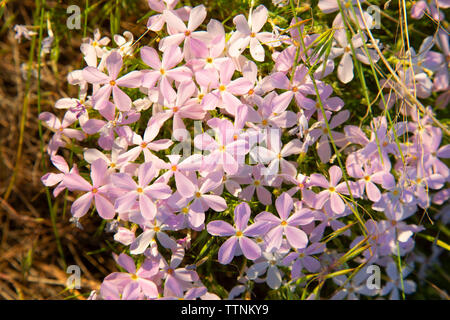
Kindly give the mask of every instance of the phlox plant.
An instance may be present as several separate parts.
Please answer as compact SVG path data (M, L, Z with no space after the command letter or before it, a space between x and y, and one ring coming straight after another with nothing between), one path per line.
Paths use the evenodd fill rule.
M160 41L135 40L130 32L115 36L113 42L96 30L93 37L84 39L81 50L87 65L70 73L67 81L80 89L78 97L59 99L55 106L60 112L42 112L38 118L53 133L45 149L55 169L41 177L44 186L55 187L53 195L62 197L64 189L75 198L70 211L78 226L97 213L111 228L116 249L115 258L121 270L105 276L100 288L91 293L90 299L239 299L243 298L304 299L356 299L369 298L402 299L415 292L423 279L411 276L424 263L416 243L421 234L427 234L426 219L445 225L448 221L449 206L439 209L449 199L450 187L448 128L435 117L434 110L446 102L436 96L448 92L448 31L441 25L435 35L425 35L421 47L395 52L395 45L377 40L376 25L365 1L319 0L318 6L302 11L296 1L275 1L270 10L261 4L242 5L238 13L225 22L214 19L203 4L187 7L177 1L148 0L150 12L146 30ZM443 20L447 1L418 1L409 13L413 19L424 19L425 15ZM381 271L380 287L368 286L369 265L378 265ZM64 157L66 148L76 153L70 166ZM356 90L363 94L354 101L344 91ZM441 240L439 248L450 248Z

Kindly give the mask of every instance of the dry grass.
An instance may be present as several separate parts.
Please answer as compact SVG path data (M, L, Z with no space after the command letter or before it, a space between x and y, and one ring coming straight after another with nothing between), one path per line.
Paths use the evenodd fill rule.
M65 258L64 262L58 252L44 187L39 179L43 174L37 116L37 78L32 75L29 93L25 95L26 77L20 68L27 63L31 41L23 40L19 44L14 37L13 25L17 24L34 25L31 17L34 10L34 1L7 2L1 21L4 26L0 34L0 272L0 299L61 299L73 296L83 299L94 289L98 289L101 279L113 270L115 265L110 252L89 255L88 252L100 249L109 235L100 238L94 235L101 220L93 218L82 232L69 222L70 211L64 219L61 215L64 195L52 204L59 207L56 228L59 234ZM42 111L51 111L56 100L69 94L76 95L76 88L69 88L75 92L70 92L65 86L67 74L73 66L64 63L58 64L57 74L47 59L41 69ZM17 175L11 194L5 198L5 193L11 180L13 169L16 164L21 120L25 98L29 99L23 139L23 151L19 161ZM81 32L72 38L70 44L61 45L61 56L66 61L81 61L81 56L78 52L82 36ZM81 269L81 290L65 290L67 276L65 266L77 263ZM44 129L44 141L48 141L50 132ZM45 153L47 167L51 168ZM49 1L46 5L58 5ZM37 69L34 62L33 69Z

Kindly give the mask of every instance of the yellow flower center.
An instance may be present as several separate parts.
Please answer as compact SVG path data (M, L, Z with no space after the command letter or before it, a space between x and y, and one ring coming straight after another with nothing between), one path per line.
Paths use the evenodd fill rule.
M180 211L184 214L187 214L189 211L190 210L186 207L185 207Z
M156 226L152 229L156 232L159 232L161 230L159 226Z
M92 190L92 194L93 192L94 194L98 192L98 189L97 188L93 188Z
M226 148L224 145L221 145L219 148L220 151L223 152L227 149Z
M292 89L293 92L297 92L298 91L298 87L294 86Z
M201 197L201 193L200 192L196 192L195 195L198 199L199 198Z
M211 64L213 61L214 60L210 57L209 56L206 60L207 63Z
M331 192L335 192L335 187L330 187L327 189Z
M110 83L111 86L115 86L116 84L117 83L113 80L111 80Z
M175 107L172 108L172 109L174 113L178 112L179 108L175 106Z
M130 277L131 279L135 281L138 280L138 276L136 274L132 274Z
M243 236L243 232L239 230L236 232L236 236L239 237Z
M265 126L269 123L268 122L265 118L263 121L262 119L262 125Z
M219 88L220 91L222 92L226 90L226 86L224 85L220 85Z
M365 175L364 180L368 182L369 180L370 182L370 176L366 176Z
M281 227L282 225L283 227L287 225L287 223L284 219L281 223Z
M255 32L251 32L250 37L252 38L256 37L256 36Z
M143 188L142 187L138 187L136 191L139 193L143 193Z
M186 30L185 32L185 36L188 37L191 35L191 31L190 30Z
M250 95L254 94L254 89L251 89L248 91L248 95Z
M176 165L172 165L171 170L173 171L177 171L177 166Z
M141 144L141 148L143 148L143 149L147 147L147 143L146 142L142 142Z
M255 180L254 183L255 186L259 186L260 185L260 181L259 180Z
M160 70L160 74L163 75L165 74L165 71L162 67Z

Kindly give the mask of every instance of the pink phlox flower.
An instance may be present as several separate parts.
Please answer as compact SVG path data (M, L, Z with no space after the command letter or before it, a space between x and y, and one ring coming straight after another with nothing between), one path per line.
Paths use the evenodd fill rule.
M159 270L158 264L149 259L145 260L138 270L136 270L136 265L132 258L122 252L117 259L118 264L127 272L116 272L111 274L105 278L101 286L100 292L103 299L112 300L117 300L121 299L128 300L133 300L142 298L142 295L152 299L158 297L158 288L154 282L153 279Z
M220 248L218 254L220 263L225 264L229 264L236 255L241 252L248 260L255 260L261 256L261 249L255 241L250 239L249 237L254 237L261 236L264 232L266 228L264 223L256 223L248 226L251 210L247 203L241 203L234 209L234 227L225 221L218 220L208 223L207 228L208 233L215 236L232 236L224 242Z
M330 206L333 213L337 214L341 214L345 211L346 205L343 200L341 194L349 194L348 188L346 182L339 183L342 177L342 171L339 166L333 165L329 170L329 174L330 180L328 181L322 174L315 173L310 176L310 182L311 186L317 186L321 187L325 189L318 194L316 200L316 208L320 209L327 200L330 200ZM348 181L351 190L354 197L359 197L359 185L353 181Z
M157 151L165 150L170 147L174 143L169 139L163 139L154 141L160 130L162 126L161 118L167 116L162 114L158 114L150 119L146 129L143 136L141 136L133 132L131 145L137 145L121 155L118 160L119 162L126 161L135 161L143 151L146 163L152 161L158 165L162 165L163 161L153 154L150 150Z
M305 269L312 273L319 271L321 266L319 260L312 256L323 252L326 248L326 244L316 242L311 244L307 247L303 249L298 249L295 251L288 254L281 262L285 265L292 265L291 274L291 279L297 279L303 276L302 270Z
M375 202L379 201L381 197L381 192L375 184L380 184L383 188L392 189L395 185L395 181L394 176L390 173L384 170L380 166L376 167L372 165L370 166L366 164L362 166L352 163L347 163L347 171L351 177L360 179L356 182L360 184L360 193L361 195L365 192L367 196L370 201Z
M261 259L258 259L247 271L247 277L251 280L257 282L258 278L265 274L267 275L263 280L269 287L273 289L277 289L281 286L284 273L278 267L285 267L282 265L282 261L287 252L288 251L282 250L284 251L268 252L262 252Z
M361 295L369 296L371 297L376 295L379 293L379 289L373 288L373 287L369 289L367 285L367 281L371 273L370 273L368 269L369 265L366 265L359 271L356 274L352 279L353 280L348 281L348 278L344 275L333 277L333 281L338 285L340 289L331 297L331 300L341 300L345 299L350 300L359 300Z
M115 113L115 106L109 101L105 101L99 104L105 104L98 112L108 121L97 119L88 119L82 126L83 131L90 135L92 135L98 132L101 134L98 140L99 146L106 150L110 150L113 146L115 138L115 133L119 136L126 137L128 134L124 126L137 122L140 118L140 114L133 111Z
M169 163L164 163L164 165L160 166L160 170L161 169L169 170L164 173L157 181L163 181L167 183L173 175L175 179L176 188L177 192L186 198L193 197L195 188L195 183L188 176L188 174L197 171L201 168L202 156L197 154L195 154L181 161L181 155L168 155Z
M87 192L72 203L71 212L74 217L79 218L85 215L91 206L92 201L94 201L98 214L104 219L112 219L115 215L114 207L109 199L108 190L109 176L106 162L102 159L98 159L92 163L90 176L92 181L92 185L88 182L77 173L70 173L65 175L63 182L69 191L82 191Z
M118 160L120 155L125 152L128 145L124 139L118 138L114 143L111 149L110 155L108 155L95 148L86 149L83 154L86 161L91 164L96 160L100 158L104 160L107 163L109 172L114 173L118 171L123 173L127 168L127 163L125 162L120 163Z
M132 45L134 40L134 37L132 33L128 31L124 31L123 36L117 34L113 36L114 41L117 45L118 46L117 51L122 57L129 56L133 55L133 49Z
M249 143L241 137L235 134L235 129L233 124L229 120L225 120L218 123L218 126L213 129L217 140L214 140L209 134L205 133L197 135L194 139L194 144L197 149L210 151L210 153L203 158L204 170L218 170L218 165L228 174L233 175L239 170L239 164L243 164L245 160L245 156L249 150ZM213 119L212 118L208 123L209 124Z
M186 268L178 268L184 258L185 250L180 247L173 251L171 259L168 264L165 259L161 259L162 261L162 268L163 278L165 279L164 288L164 296L179 296L177 297L183 296L185 291L192 288L192 282L195 282L199 280L198 274L193 270L189 270Z
M164 52L162 60L161 62L157 51L153 48L145 46L141 50L141 57L145 64L151 67L151 70L143 70L142 83L143 87L151 89L156 87L161 96L168 101L173 101L176 94L171 84L174 80L178 82L187 81L191 81L192 77L192 73L190 69L185 66L175 67L183 60L183 56L181 50L178 46L169 46Z
M157 175L159 171L152 162L147 162L139 165L138 178L138 182L136 183L131 176L125 173L117 173L112 175L112 182L115 187L123 190L123 194L115 200L115 209L119 212L124 212L132 209L137 200L139 204L140 213L144 218L152 220L156 217L157 209L154 201L158 199L167 199L172 193L171 187L164 183L150 183Z
M172 97L173 99L169 101L165 101L164 108L166 109L167 119L173 116L173 135L177 140L182 141L186 139L186 128L182 119L187 118L195 120L203 120L206 113L200 103L195 99L190 98L194 95L196 88L195 84L191 81L184 81L179 84L176 96Z
M249 184L239 194L240 198L247 201L251 201L256 190L257 197L260 202L265 205L269 205L272 204L272 200L271 193L264 187L270 186L270 185L265 176L262 175L262 171L266 168L263 165L259 164L252 167L252 171L248 176L237 179L242 184Z
M232 57L236 57L242 54L242 53L250 44L250 53L254 60L261 62L264 61L265 55L265 51L261 44L262 43L272 47L276 47L282 44L281 42L274 38L273 34L269 32L260 32L260 31L266 22L268 17L268 11L266 7L260 4L255 10L251 10L247 21L244 15L241 14L232 19L237 29L237 40L231 44L229 52Z
M445 182L444 178L441 174L437 173L431 168L425 168L421 165L417 165L416 167L412 167L407 170L406 176L407 180L413 187L415 196L418 201L418 205L424 209L429 207L431 200L429 194L429 189L440 189L444 186Z
M227 207L225 199L218 195L212 194L208 194L217 189L218 185L222 183L223 179L222 180L223 175L219 173L215 172L204 179L199 181L199 183L194 185L195 186L194 193L192 197L186 198L191 201L189 209L197 213L203 214L210 208L215 211L218 212L224 211Z
M207 42L199 41L196 43L197 45L192 47L192 52L193 56L191 60L188 61L188 65L191 66L192 70L196 72L203 69L213 68L219 70L221 62L222 63L229 58L224 56L225 44L225 33L222 24L216 20L212 19L207 26L207 31L211 39Z
M337 214L332 210L330 201L326 201L324 205L321 210L316 210L312 211L315 221L320 221L320 223L315 226L310 235L310 241L316 242L322 240L323 234L326 228L327 227L331 227L333 231L335 231L346 226L343 222L339 221L338 218L344 217L352 212L349 210L345 210L341 213ZM346 230L343 234L349 237L351 234L350 230Z
M249 112L248 121L251 122L251 127L264 129L271 128L289 128L296 124L297 117L295 113L287 109L289 105L289 101L282 96L273 91L263 98L258 96L254 96L254 101L258 108L257 112L250 108Z
M79 99L73 98L63 98L58 100L55 104L55 108L60 109L67 109L75 115L76 119L78 119L81 126L83 126L89 118L87 110L87 107L91 107L91 103L90 99L86 100L86 94L81 92Z
M316 147L320 159L323 163L327 163L331 157L331 149L329 139L329 134L327 126L322 118L319 122L321 126L314 129L311 128L310 133L311 135L317 143ZM332 130L341 125L349 118L350 114L349 110L343 110L338 113L331 118L332 121L328 120L330 129L331 129L331 134L335 143L338 147L342 147L347 143L346 139L345 134Z
M200 231L204 229L205 213L192 210L190 206L190 198L185 198L178 192L176 192L168 199L169 205L173 212L178 212L177 216L170 216L166 223L173 225L174 230L189 228L196 231Z
M67 111L64 116L62 122L53 114L49 112L42 112L39 116L39 120L44 122L46 126L50 129L55 132L50 141L48 147L47 151L50 156L55 155L60 147L64 147L66 143L62 137L72 138L82 142L86 137L85 133L79 130L70 128L71 125L77 121L76 115L70 111Z
M72 173L75 174L79 174L78 169L76 164L73 165L72 169L69 170L69 166L63 157L58 155L54 155L50 158L52 163L61 173L47 173L43 176L41 178L42 183L47 187L56 186L53 192L53 196L56 197L66 188L63 181L66 174Z
M445 0L435 0L431 1L427 0L421 0L414 3L411 9L411 17L414 19L421 19L426 12L430 16L435 20L443 21L445 18L444 12L438 9L437 4L438 4L440 9L446 9L450 7L450 3Z
M348 43L346 34L345 30L337 30L334 35L336 42L337 46L335 46L331 49L330 58L334 59L342 55L337 71L338 78L341 82L346 83L350 82L353 78L353 64L352 55L353 55L350 44ZM360 61L365 64L370 64L370 59L373 61L374 63L378 61L379 57L374 49L367 49L370 56L369 60L362 45L365 43L366 39L357 34L352 39L352 44L355 51L356 58Z
M105 100L109 100L112 91L115 106L121 111L129 111L131 108L131 98L118 87L136 88L141 85L141 79L142 75L140 71L133 71L125 75L118 79L119 72L122 68L123 62L121 55L117 52L113 50L106 59L106 67L108 71L108 75L104 74L96 68L89 66L83 69L83 77L88 83L104 85L97 90L96 90L92 97L94 108L99 103Z
M94 30L94 35L93 39L89 38L85 38L81 41L83 41L82 47L84 43L85 44L91 47L95 50L96 55L98 58L102 58L102 57L106 51L106 50L105 46L109 44L110 40L108 37L101 37L101 34L98 28ZM87 48L86 51L88 50Z
M410 294L415 292L417 287L416 283L411 280L404 279L415 269L410 265L406 265L402 267L401 274L398 270L397 265L392 259L388 264L386 268L386 272L389 278L389 279L385 286L381 288L380 295L384 296L389 294L389 300L400 300L400 296L399 291L402 291L406 294ZM402 276L403 282L401 279Z
M219 72L212 68L200 70L195 73L195 77L198 84L211 90L202 100L202 105L205 110L212 110L218 107L224 108L226 112L232 115L236 115L236 108L243 103L235 96L247 94L253 85L249 80L243 77L232 80L232 77L235 71L235 67L231 59L226 59L220 63Z
M298 228L298 226L307 224L313 221L313 217L309 209L294 212L291 216L291 212L294 207L293 199L289 195L288 193L284 192L276 199L275 204L279 217L276 217L274 214L264 211L259 214L255 217L255 222L263 221L266 224L268 231L265 238L267 245L266 251L269 252L279 249L282 245L283 235L285 236L290 246L297 249L305 248L308 242L308 238L305 232Z
M155 15L150 16L147 22L147 28L155 32L161 31L166 21L163 14L164 10L172 11L176 16L180 17L181 20L186 21L189 19L189 13L191 8L186 6L176 9L173 8L178 4L179 0L148 0L149 7L154 11L160 13Z
M130 246L130 253L134 255L138 255L144 253L148 247L152 245L152 243L156 243L156 239L164 248L169 249L173 251L177 248L177 244L175 240L169 236L166 232L171 230L167 224L157 218L151 220L143 218L142 212L141 214L132 215L131 221L140 225L143 231L140 235L136 237L132 244Z
M294 154L301 153L302 143L299 139L292 139L282 147L282 143L278 134L270 135L267 140L268 147L258 146L254 147L249 153L256 163L269 164L262 174L269 177L269 183L280 173L294 176L297 174L296 163L284 159L284 158Z
M195 47L199 46L199 42L209 40L209 34L205 31L195 31L203 22L207 14L206 9L204 5L199 5L190 10L187 27L184 23L173 11L167 10L163 10L163 16L167 24L169 35L161 40L159 43L159 50L164 51L171 46L179 46L184 40L183 50L184 50L183 54L186 61L192 59Z
M310 110L314 108L316 104L314 100L306 97L308 95L315 95L314 87L311 79L308 73L308 69L304 64L297 66L292 81L290 81L286 75L282 72L277 72L271 75L272 84L275 88L279 89L288 90L281 94L279 100L287 99L288 105L294 96L295 100L298 107Z

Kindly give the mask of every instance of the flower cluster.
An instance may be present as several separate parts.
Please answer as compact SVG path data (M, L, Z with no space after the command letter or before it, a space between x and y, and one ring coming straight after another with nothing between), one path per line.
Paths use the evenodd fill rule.
M79 196L71 205L71 213L77 222L94 207L99 216L113 226L114 240L123 245L123 252L115 258L124 271L108 275L92 299L218 299L218 294L204 285L202 275L192 260L200 252L190 252L194 237L208 239L206 246L220 245L209 257L225 265L246 259L238 281L229 293L230 299L249 293L253 283L265 283L272 289L286 288L290 291L305 284L308 275L319 278L344 269L347 250L361 250L357 262L363 266L351 281L343 274L332 278L339 288L332 298L356 297L361 295L399 297L399 289L407 294L415 291L415 283L405 278L414 266L415 234L425 229L407 219L428 209L433 204L441 205L449 199L450 172L443 159L450 158L450 146L440 146L444 132L434 124L431 106L419 111L417 104L403 103L408 91L426 99L434 92L448 91L448 33L440 32L438 37L427 37L417 54L411 47L412 65L398 70L403 87L392 79L380 83L391 90L380 101L381 115L371 119L369 126L344 125L352 115L341 98L335 94L329 78L336 76L342 85L354 82L354 64L373 65L380 59L379 43L370 40L371 16L351 4L330 0L319 0L319 7L326 15L338 12L333 22L333 31L321 35L306 31L306 22L294 17L286 30L276 26L263 5L251 9L248 15L240 14L233 18L234 29L227 33L222 23L214 19L206 20L207 12L203 5L175 9L178 1L147 0L151 9L158 13L148 18L148 30L166 35L155 44L138 47L130 32L114 36L115 47L97 29L93 39L86 39L81 47L87 67L69 73L69 83L80 87L80 97L59 99L54 107L66 110L62 120L50 112L42 112L39 117L54 133L46 149L58 173L47 173L41 180L47 186L55 186L54 197L66 189ZM386 271L388 281L382 288L369 289L363 284L369 275L365 269L374 263ZM84 146L80 159L71 168L61 155L63 149L74 145ZM394 122L386 113L397 103L404 120ZM426 11L424 0L413 7L413 17L418 18ZM343 27L348 20L359 27L352 36ZM342 238L348 249L336 247L331 238ZM399 269L396 256L402 257L404 266ZM317 159L305 166L307 156ZM434 44L440 51L431 51Z

